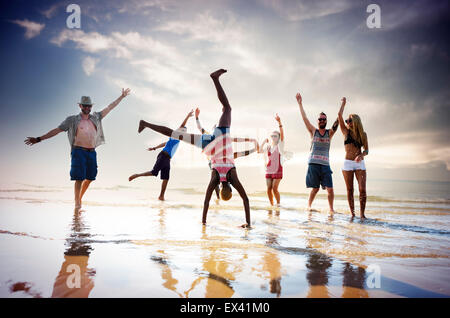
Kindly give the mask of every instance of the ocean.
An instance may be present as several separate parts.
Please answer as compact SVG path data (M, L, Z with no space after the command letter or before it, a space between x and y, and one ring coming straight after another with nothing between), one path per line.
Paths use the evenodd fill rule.
M325 191L320 191L310 212L305 209L308 196L306 189L298 192L281 192L281 207L270 206L264 190L249 190L252 224L251 230L238 227L245 222L242 202L235 190L231 201L218 202L212 197L206 227L201 224L204 184L193 187L177 187L169 185L164 203L157 200L159 180L150 179L144 182L106 187L92 185L85 196L82 213L73 210L71 183L66 186L43 186L17 183L0 188L0 297L450 297L450 183L370 179L365 221L358 217L359 205L357 188L355 192L356 218L350 218L346 196L341 190L335 192L335 214L329 215ZM78 273L79 280L73 278L73 273Z

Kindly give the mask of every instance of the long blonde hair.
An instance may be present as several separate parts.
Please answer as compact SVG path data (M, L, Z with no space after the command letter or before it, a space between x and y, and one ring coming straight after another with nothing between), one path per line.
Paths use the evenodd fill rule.
M351 128L349 127L355 140L362 146L366 144L366 134L363 128L362 121L361 123L361 118L356 114L351 114L348 116L352 118L352 126Z

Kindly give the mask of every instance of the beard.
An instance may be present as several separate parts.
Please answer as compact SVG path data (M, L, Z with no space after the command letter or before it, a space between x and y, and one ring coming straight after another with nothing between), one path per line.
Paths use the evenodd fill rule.
M88 109L82 109L82 113L86 115L90 114L90 111L92 110Z
M319 128L321 129L325 129L326 125L327 124L319 124Z

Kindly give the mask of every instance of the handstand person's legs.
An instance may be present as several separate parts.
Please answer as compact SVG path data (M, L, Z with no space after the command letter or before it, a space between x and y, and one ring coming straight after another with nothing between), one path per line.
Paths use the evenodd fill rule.
M230 127L231 125L231 107L229 103L226 95L219 81L219 77L224 73L227 71L223 69L220 69L210 74L211 77L214 83L218 96L218 98L223 106L222 113L221 118L220 116L218 127Z
M232 168L229 172L230 176L229 180L230 180L231 185L237 190L243 201L245 212L245 216L247 224L247 227L251 227L250 210L249 204L249 200L246 193L244 188L240 182L238 178L237 173L235 168Z
M203 210L202 223L206 224L207 215L209 207L209 203L213 192L215 188L219 185L220 181L220 179L217 171L213 169L212 171L211 169L211 177L210 182L207 188L205 195Z

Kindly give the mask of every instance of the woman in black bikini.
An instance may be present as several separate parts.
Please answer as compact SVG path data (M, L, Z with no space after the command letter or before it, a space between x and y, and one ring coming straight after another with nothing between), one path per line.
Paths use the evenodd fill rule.
M344 123L343 113L347 98L343 97L341 106L338 114L341 130L345 138L344 146L346 154L344 164L342 170L347 189L347 197L352 217L355 217L354 208L354 194L353 181L355 176L358 182L359 188L360 212L361 219L365 218L365 207L367 198L366 189L366 170L364 162L364 158L368 153L368 145L367 134L365 133L359 116L355 114L350 114L348 119ZM365 148L363 152L361 152L361 148Z

